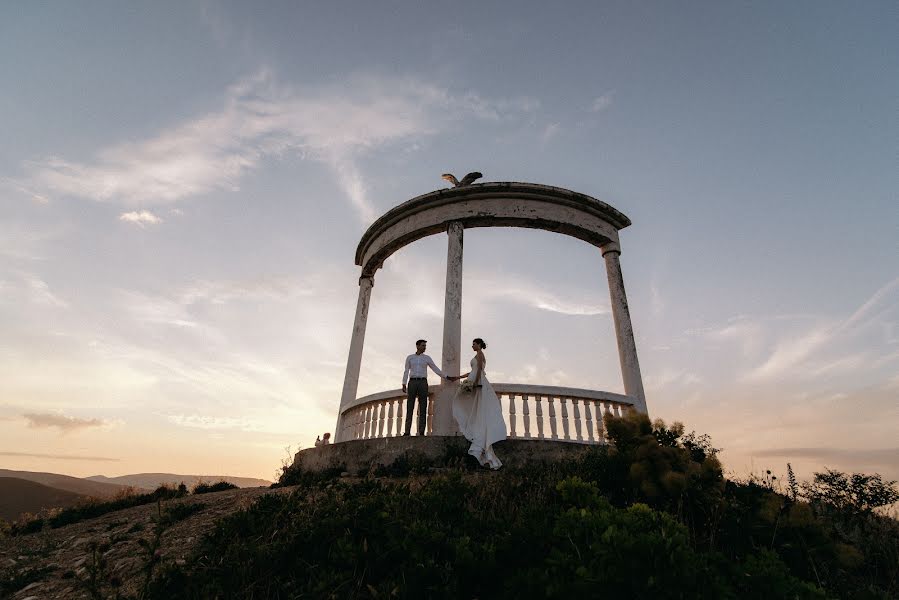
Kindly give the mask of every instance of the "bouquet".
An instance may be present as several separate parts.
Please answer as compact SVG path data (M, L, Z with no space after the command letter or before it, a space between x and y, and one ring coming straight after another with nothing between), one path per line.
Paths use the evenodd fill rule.
M473 391L475 386L474 387L474 382L468 379L463 379L460 385L460 390L463 392L469 393Z

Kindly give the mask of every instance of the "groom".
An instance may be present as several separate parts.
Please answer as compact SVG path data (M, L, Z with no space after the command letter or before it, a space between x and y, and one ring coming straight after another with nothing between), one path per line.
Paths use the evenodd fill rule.
M419 339L416 343L416 352L406 357L402 388L407 395L407 412L405 420L405 428L403 436L410 436L415 400L418 399L419 406L418 427L418 436L425 435L428 404L428 391L427 368L430 368L443 379L450 380L436 365L429 355L424 354L427 344L427 340Z

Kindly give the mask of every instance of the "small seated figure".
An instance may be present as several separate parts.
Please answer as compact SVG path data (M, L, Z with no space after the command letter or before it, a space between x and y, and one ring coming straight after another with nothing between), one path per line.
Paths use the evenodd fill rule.
M322 438L321 443L322 446L330 444L330 438L331 434L329 432L325 432L327 433L324 433Z

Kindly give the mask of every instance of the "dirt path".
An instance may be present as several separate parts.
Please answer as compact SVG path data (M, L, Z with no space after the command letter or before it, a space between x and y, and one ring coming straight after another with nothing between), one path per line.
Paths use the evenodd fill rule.
M107 581L114 576L121 582L121 592L136 596L144 580L143 568L147 563L147 551L138 544L139 539L153 540L157 505L153 503L118 511L60 528L27 535L0 539L0 597L21 600L90 598L87 585L94 557L90 549L94 542L109 549L102 554L106 564ZM202 536L219 519L251 504L262 495L290 493L294 487L277 488L245 488L187 497L163 502L163 509L179 504L203 504L202 509L167 528L161 536L161 561L179 563L188 557ZM113 589L106 587L104 597L114 597Z

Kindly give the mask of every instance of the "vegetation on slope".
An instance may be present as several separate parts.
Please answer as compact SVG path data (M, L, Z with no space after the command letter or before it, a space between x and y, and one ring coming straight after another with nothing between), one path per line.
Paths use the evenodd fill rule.
M726 480L708 438L636 416L606 420L613 447L597 447L578 460L475 475L460 467L435 476L402 478L370 477L349 484L333 474L318 475L286 469L282 482L301 484L290 496L269 496L218 523L186 566L169 565L146 591L154 598L481 597L766 598L891 598L899 596L899 527L894 520L876 514L873 509L897 501L895 482L884 482L877 476L845 476L832 472L817 475L813 483L800 487L791 476L788 493L781 493L769 478L739 482ZM423 461L408 456L413 471L427 469ZM853 494L840 490L855 485Z

